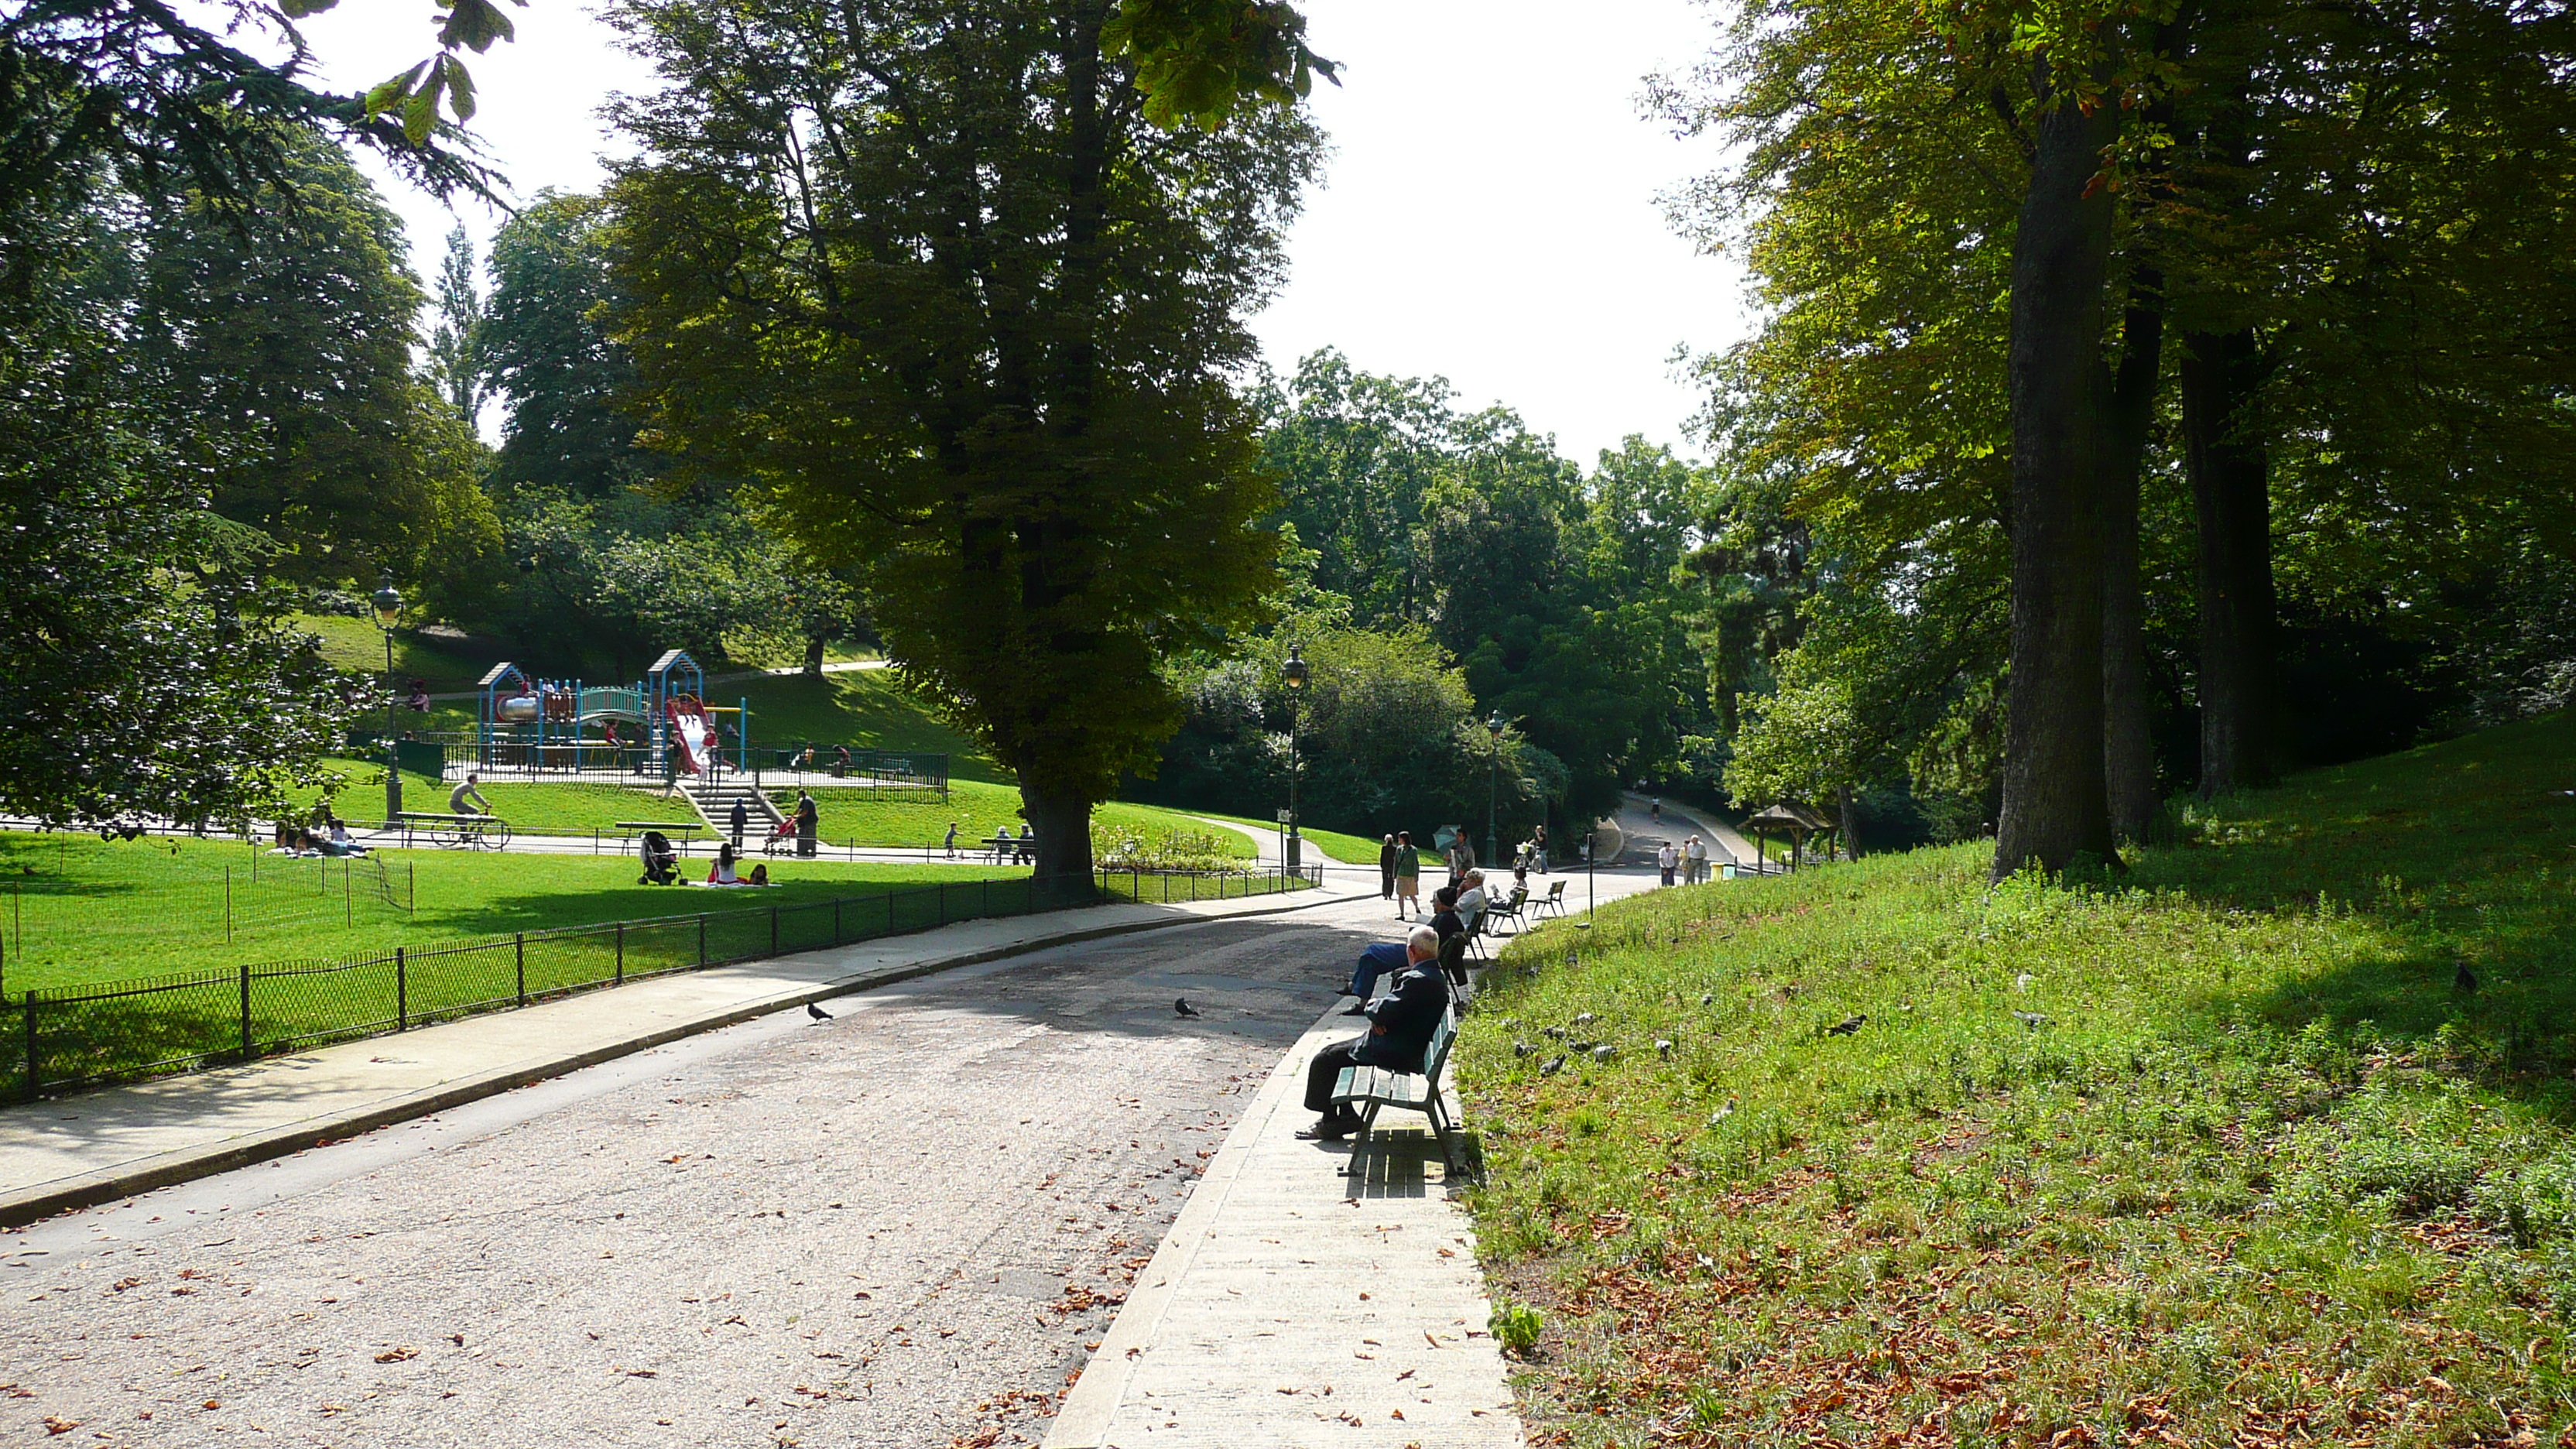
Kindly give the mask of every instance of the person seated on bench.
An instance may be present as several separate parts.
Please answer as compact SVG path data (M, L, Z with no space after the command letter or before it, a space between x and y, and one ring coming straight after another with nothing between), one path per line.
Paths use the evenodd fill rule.
M463 781L451 791L449 806L451 813L462 816L470 813L491 814L492 808L489 801L478 790L479 772L469 771ZM468 812L465 802L469 796L476 803L477 811Z
M1378 980L1400 974L1410 964L1405 944L1384 940L1365 947L1358 957L1350 983L1341 989L1341 994L1358 998L1356 1002L1340 1014L1354 1016L1365 1014L1365 1006L1374 993Z
M1483 886L1484 877L1481 870L1470 870L1463 876L1456 905L1458 913L1470 935L1479 929L1487 899Z
M1455 886L1442 886L1434 895L1432 903L1435 909L1429 924L1444 944L1453 937L1463 936L1466 928L1463 920L1457 909L1458 891Z
M1309 1065L1304 1105L1319 1116L1314 1125L1295 1134L1300 1140L1333 1141L1345 1139L1357 1131L1361 1116L1348 1104L1336 1109L1330 1099L1341 1069L1354 1065L1369 1065L1400 1072L1421 1072L1424 1050L1449 1004L1449 986L1437 963L1439 937L1429 926L1416 926L1402 947L1406 962L1387 997L1359 1008L1371 1023L1368 1034L1321 1048Z
M716 858L711 867L706 883L711 886L740 886L749 884L738 875L736 866L737 856L733 845L729 840L720 842Z

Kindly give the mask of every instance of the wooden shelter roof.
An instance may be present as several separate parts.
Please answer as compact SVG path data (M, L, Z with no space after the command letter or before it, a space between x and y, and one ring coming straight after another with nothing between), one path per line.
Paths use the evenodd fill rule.
M1833 822L1811 808L1794 802L1782 801L1773 804L1747 818L1744 828L1766 832L1774 829L1796 832L1832 830L1836 828Z

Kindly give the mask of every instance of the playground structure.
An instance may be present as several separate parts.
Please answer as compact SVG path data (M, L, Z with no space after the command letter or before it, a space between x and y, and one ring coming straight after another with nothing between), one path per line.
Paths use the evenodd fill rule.
M498 663L478 681L478 718L469 736L434 735L419 747L445 750L444 774L454 778L473 768L495 779L578 779L623 784L686 785L695 796L722 776L741 775L755 793L764 775L810 784L837 783L871 788L895 797L948 795L948 757L943 753L804 742L754 747L749 698L728 706L708 703L705 671L686 651L673 648L659 657L641 679L625 686L533 677L509 662Z
M480 699L472 759L475 767L498 774L576 775L600 774L668 781L684 775L711 778L722 770L750 768L748 700L733 706L710 706L704 701L704 671L684 650L672 649L660 657L642 679L630 685L600 685L581 680L535 679L505 660L478 680ZM719 716L735 716L729 730Z

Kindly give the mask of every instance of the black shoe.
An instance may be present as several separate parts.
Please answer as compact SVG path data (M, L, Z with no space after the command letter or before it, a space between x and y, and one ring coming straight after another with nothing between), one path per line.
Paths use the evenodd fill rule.
M1343 996L1355 996L1359 994L1354 989L1344 986L1339 989L1337 994Z
M1339 1015L1351 1017L1366 1016L1366 1002L1361 1002L1352 1005L1342 1010Z
M1294 1133L1297 1140L1328 1142L1346 1140L1357 1128L1357 1122L1335 1117L1328 1117Z

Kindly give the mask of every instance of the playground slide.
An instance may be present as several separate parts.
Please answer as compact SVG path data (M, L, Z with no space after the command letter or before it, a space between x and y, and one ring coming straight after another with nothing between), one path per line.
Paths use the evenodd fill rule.
M715 746L714 729L701 704L696 699L673 700L668 707L675 742L679 745L677 764L686 772L704 776L710 774L711 759Z

